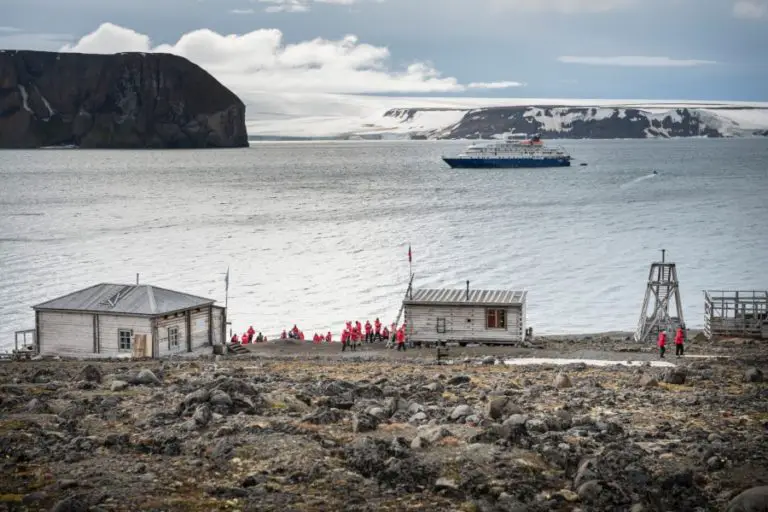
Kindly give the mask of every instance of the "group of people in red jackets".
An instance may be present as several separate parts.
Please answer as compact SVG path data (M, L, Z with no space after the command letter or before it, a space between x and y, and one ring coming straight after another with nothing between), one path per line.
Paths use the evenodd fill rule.
M684 355L684 343L685 337L684 326L682 326L677 329L676 334L674 340L676 351L676 356L679 357ZM659 332L658 341L658 349L659 347L660 358L664 358L664 356L666 349L666 339L667 337L665 329Z
M234 333L229 343L238 344L245 344L267 342L267 337L263 335L260 331L254 339L256 332L251 325L248 330L240 336L236 333Z

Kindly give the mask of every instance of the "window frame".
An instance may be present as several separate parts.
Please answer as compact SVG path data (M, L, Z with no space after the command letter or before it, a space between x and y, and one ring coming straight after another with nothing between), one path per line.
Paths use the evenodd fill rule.
M169 350L180 347L179 326L171 326L167 328L168 346ZM173 341L175 337L175 342Z
M444 317L437 317L436 320L436 332L440 334L444 334L447 332L446 323L446 318Z
M488 330L508 330L508 319L507 310L502 308L487 308L485 312L485 328Z
M118 342L118 352L132 352L133 348L134 333L132 329L118 328L117 332ZM127 348L123 346L124 333L128 333L128 343Z

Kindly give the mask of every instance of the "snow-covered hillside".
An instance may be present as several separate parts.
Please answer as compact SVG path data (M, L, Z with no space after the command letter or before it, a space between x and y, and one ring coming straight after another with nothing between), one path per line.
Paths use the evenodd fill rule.
M514 99L494 98L414 98L319 94L318 95L245 95L249 136L403 138L487 138L513 132L517 133L539 131L551 138L623 138L704 136L715 137L750 136L768 129L768 103L617 100Z

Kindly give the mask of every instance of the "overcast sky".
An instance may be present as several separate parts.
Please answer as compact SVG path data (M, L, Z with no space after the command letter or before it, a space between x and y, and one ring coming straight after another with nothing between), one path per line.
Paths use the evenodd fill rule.
M170 51L190 58L236 89L254 91L447 95L573 98L739 100L768 101L768 0L201 0L0 0L0 47L109 53L119 51Z

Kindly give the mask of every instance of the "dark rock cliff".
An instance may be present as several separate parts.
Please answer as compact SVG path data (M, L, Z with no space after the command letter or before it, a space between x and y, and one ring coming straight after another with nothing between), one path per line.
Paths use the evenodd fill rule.
M673 108L662 113L627 107L573 107L553 105L523 106L493 107L468 110L459 122L438 130L415 133L411 136L439 139L489 139L504 133L541 134L546 138L592 139L676 137L725 137L738 128L737 124L710 111L688 108ZM384 114L385 117L395 118L404 123L411 121L419 112L442 109L392 109Z
M239 98L200 67L181 57L169 54L131 53L105 55L23 51L0 51L0 148L31 148L61 145L73 145L85 148L180 148L243 147L248 145L245 123L245 106Z

